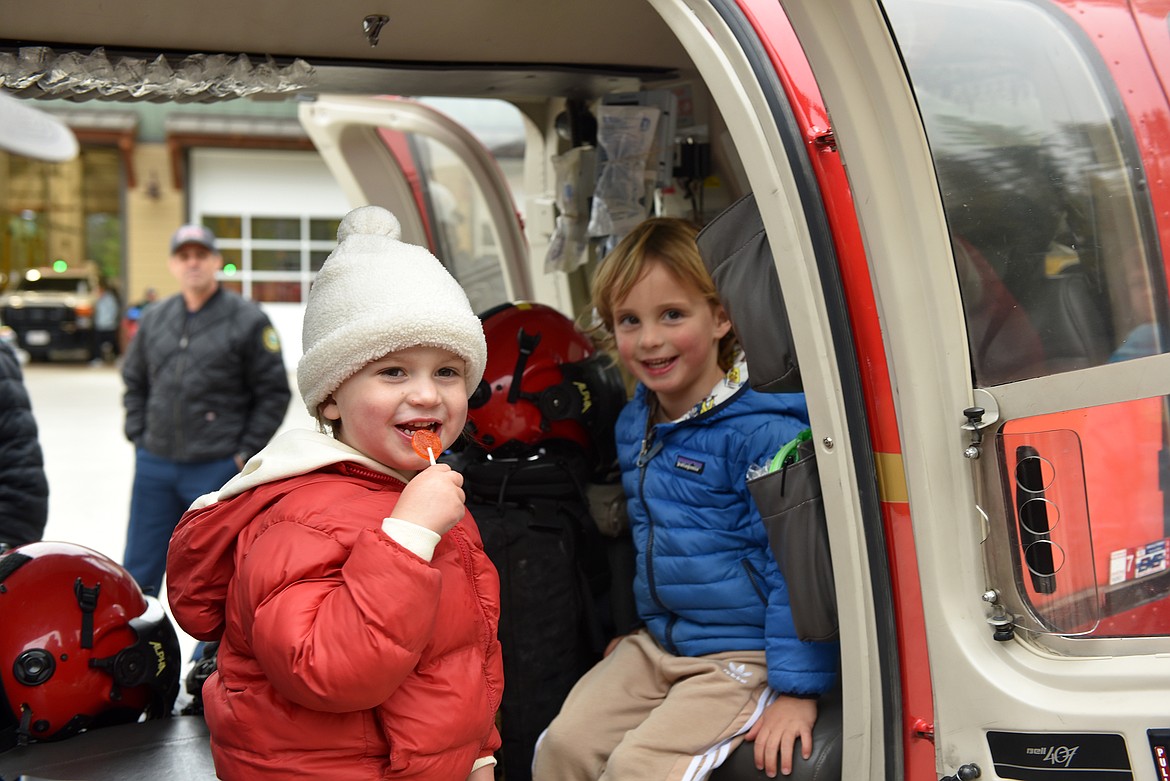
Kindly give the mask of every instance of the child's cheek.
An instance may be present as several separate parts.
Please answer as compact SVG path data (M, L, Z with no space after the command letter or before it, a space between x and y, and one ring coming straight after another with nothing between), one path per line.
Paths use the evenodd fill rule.
M456 408L449 410L448 419L443 427L441 438L444 448L449 448L457 441L459 437L465 433L467 426L467 405L465 401L461 408Z
M622 362L626 370L632 373L636 372L639 367L638 363L634 355L636 346L636 342L632 337L628 336L624 337L619 333L615 338L616 346L619 358Z

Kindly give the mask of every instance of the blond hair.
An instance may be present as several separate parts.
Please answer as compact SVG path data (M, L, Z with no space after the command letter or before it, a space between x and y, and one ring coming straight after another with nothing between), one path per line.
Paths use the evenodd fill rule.
M681 284L697 292L712 306L721 306L715 285L703 262L696 243L698 228L691 222L676 218L659 217L645 220L630 233L603 259L592 280L591 295L598 321L596 329L601 329L601 342L608 347L613 347L614 307L627 296L651 263L658 263ZM719 343L718 363L723 372L731 368L738 347L734 331L730 329Z

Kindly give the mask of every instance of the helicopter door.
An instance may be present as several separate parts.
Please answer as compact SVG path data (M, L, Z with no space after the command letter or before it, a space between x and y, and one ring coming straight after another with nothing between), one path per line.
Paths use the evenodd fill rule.
M300 120L353 206L376 203L392 210L401 222L404 240L430 247L465 289L475 311L484 311L506 301L532 299L533 289L528 267L528 251L507 178L489 151L468 130L434 108L414 101L389 97L373 98L325 95L299 107Z
M1165 160L1155 128L1166 121L1168 107L1127 3L1033 2L1029 0L882 0L835 14L823 4L793 0L784 3L825 95L866 241L894 386L922 597L934 706L931 734L940 774L977 764L986 778L1156 777L1150 748L1164 724L1166 621L1165 545L1166 403L1170 388L1170 360L1165 347L1167 288L1157 217L1166 210Z
M712 89L757 197L787 304L818 451L840 611L845 719L844 766L877 777L1038 777L1154 777L1147 745L1164 725L1166 577L1165 482L1170 359L1166 352L1167 290L1156 216L1167 208L1166 175L1154 129L1167 120L1165 95L1134 86L1158 84L1126 3L1072 4L1026 0L891 0L842 4L795 0L781 3L797 39L786 37L774 3L654 0ZM872 336L854 319L851 336L835 331L831 254L847 257L849 236L834 226L833 242L823 243L818 207L841 195L823 174L811 183L801 168L818 139L786 136L782 104L797 100L781 89L788 52L803 49L832 119L832 149L846 166L888 365L900 448L892 455L910 513L889 518L891 557L910 536L921 600L900 591L892 615L907 630L891 654L880 568L898 565L876 546L866 499L870 487L861 440L876 442L884 421L856 416L848 348ZM915 619L929 653L918 666L901 666L897 653L913 648ZM924 678L929 700L914 694Z

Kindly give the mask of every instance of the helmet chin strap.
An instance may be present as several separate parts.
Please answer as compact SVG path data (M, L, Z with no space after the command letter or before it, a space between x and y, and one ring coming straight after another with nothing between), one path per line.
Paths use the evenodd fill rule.
M94 613L96 609L101 588L101 582L97 583L91 588L85 586L81 577L77 577L74 586L74 591L82 616L82 625L80 643L80 647L84 649L92 649L94 636Z
M541 341L541 333L529 334L521 327L518 332L518 354L507 399L507 403L514 403L521 398L521 380L528 360Z

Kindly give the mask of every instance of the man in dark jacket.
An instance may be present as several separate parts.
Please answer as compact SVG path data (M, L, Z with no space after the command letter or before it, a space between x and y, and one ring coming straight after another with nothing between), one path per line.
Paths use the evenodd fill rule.
M157 594L161 586L169 540L180 517L197 497L219 488L271 439L285 417L291 395L278 337L265 313L255 304L220 286L217 275L224 263L212 231L201 225L182 225L171 240L170 270L180 282L180 293L152 306L142 319L123 363L125 434L136 446L136 463L124 564L147 594Z
M48 502L48 488L36 423L32 413L19 362L12 348L7 342L0 340L0 550L40 540L47 522Z

